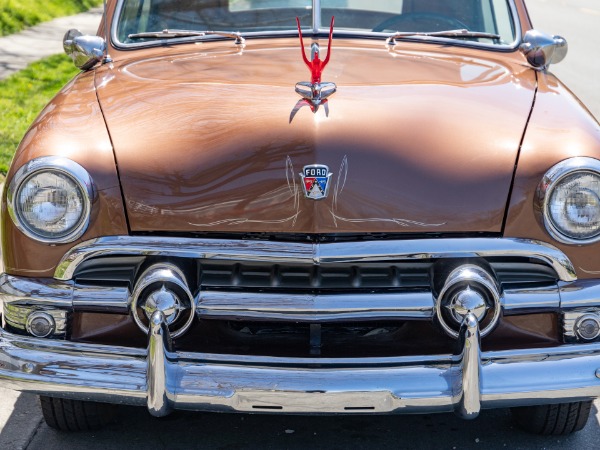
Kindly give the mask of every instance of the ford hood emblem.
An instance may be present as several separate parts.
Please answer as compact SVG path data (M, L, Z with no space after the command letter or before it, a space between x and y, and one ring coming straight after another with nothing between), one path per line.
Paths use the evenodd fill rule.
M328 166L324 165L315 164L304 166L301 175L303 191L306 197L315 200L326 198L328 193L330 183L329 182L332 175L329 171Z

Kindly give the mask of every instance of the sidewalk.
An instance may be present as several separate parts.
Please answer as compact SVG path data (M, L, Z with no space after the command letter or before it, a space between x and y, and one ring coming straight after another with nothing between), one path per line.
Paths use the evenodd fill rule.
M65 33L68 29L77 28L85 34L95 34L102 16L102 8L95 8L87 12L72 16L64 17L40 24L16 34L0 37L0 80L4 79L35 61L40 59L63 51L62 40ZM21 449L27 448L42 422L41 413L35 396L24 394L0 387L0 448Z
M95 8L90 11L72 16L64 17L40 24L16 34L0 37L0 80L1 80L24 68L29 64L40 59L63 51L62 40L65 33L72 28L77 28L85 34L96 34L102 14L102 8Z

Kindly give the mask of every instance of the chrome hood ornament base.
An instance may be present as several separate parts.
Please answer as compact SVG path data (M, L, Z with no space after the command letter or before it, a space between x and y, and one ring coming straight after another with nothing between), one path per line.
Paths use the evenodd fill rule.
M313 84L309 82L297 82L294 90L305 100L311 103L311 105L315 107L313 112L316 112L318 106L327 102L327 98L335 92L337 88L335 83L329 82L319 83Z

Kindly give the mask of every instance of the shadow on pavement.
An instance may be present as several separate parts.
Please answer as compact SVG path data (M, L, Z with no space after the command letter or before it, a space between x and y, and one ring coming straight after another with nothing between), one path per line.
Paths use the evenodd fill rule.
M29 394L20 394L14 391L3 390L1 403L3 408L10 408L14 404L12 412L8 411L2 411L3 420L3 424L0 424L0 449L21 449L26 448L43 420L37 396ZM5 412L10 414L7 420L4 416Z
M158 419L149 416L143 408L119 407L116 422L101 431L81 433L59 433L42 424L33 437L28 449L48 449L83 448L87 449L183 449L196 448L227 449L303 449L326 448L330 449L417 448L444 448L451 449L474 448L498 449L503 448L596 448L600 429L596 416L598 410L594 407L587 427L581 432L568 437L556 436L545 437L532 435L522 432L513 425L508 410L483 411L479 418L471 422L464 421L452 414L389 416L299 416L197 413L176 412L166 418ZM0 436L3 441L5 433L17 433L22 421L11 418ZM18 401L13 415L23 415L23 408L31 408L31 396L27 399ZM32 415L33 420L40 415L39 409Z

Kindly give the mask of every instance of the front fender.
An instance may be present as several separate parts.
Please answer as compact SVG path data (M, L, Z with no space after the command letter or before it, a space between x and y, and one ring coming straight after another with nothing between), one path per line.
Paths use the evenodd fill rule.
M51 277L57 264L67 250L78 243L98 236L127 234L128 230L111 142L97 98L94 80L95 72L81 73L64 87L44 109L31 126L19 146L8 173L2 198L2 255L5 272L14 275ZM6 189L18 169L33 158L54 155L69 158L84 167L90 174L94 183L96 194L92 209L91 221L87 230L78 240L67 244L53 245L44 244L27 237L15 227L7 212Z
M570 258L574 265L579 278L597 278L600 273L600 242L586 245L573 245L563 244L553 239L546 230L539 216L534 210L534 199L537 187L546 171L558 162L572 157L583 156L600 159L600 126L591 114L582 104L556 77L549 73L538 72L538 88L534 106L521 148L504 231L505 237L520 237L545 241L559 248Z

